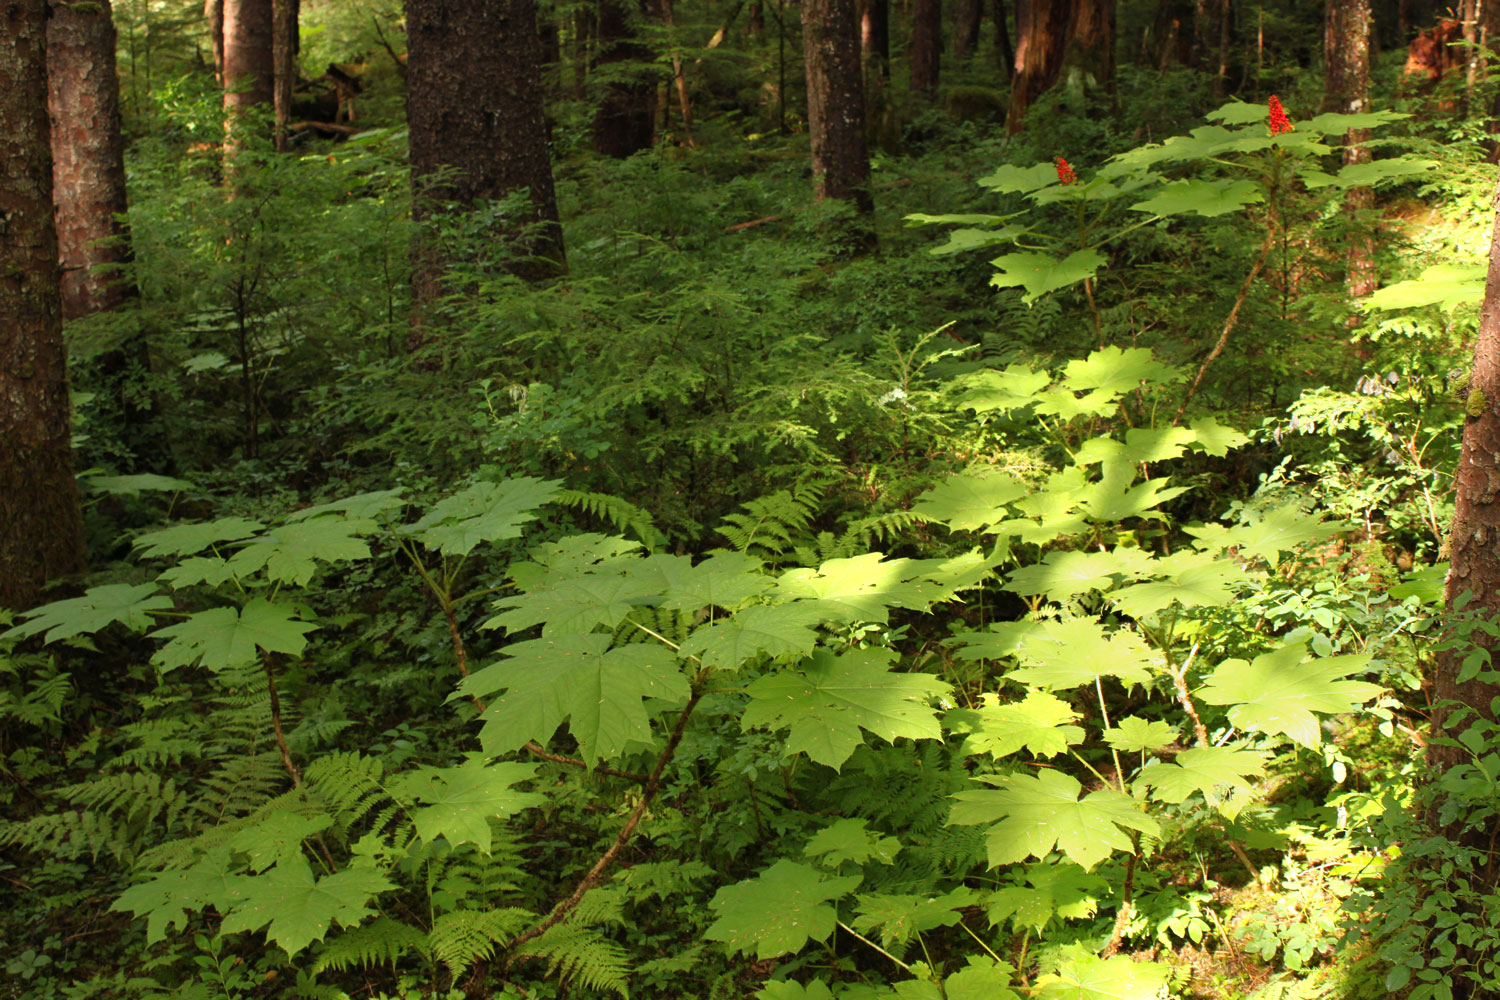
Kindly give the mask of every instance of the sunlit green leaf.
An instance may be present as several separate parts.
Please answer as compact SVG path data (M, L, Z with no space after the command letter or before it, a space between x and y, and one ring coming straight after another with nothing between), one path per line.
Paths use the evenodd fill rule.
M1320 724L1315 713L1340 714L1351 712L1381 692L1380 685L1344 679L1347 674L1370 668L1370 655L1343 656L1321 659L1311 657L1305 645L1297 642L1261 655L1249 662L1233 659L1221 662L1197 694L1205 703L1230 706L1229 721L1239 728L1274 735L1283 734L1302 745L1316 750L1322 743Z
M1029 305L1042 295L1068 286L1091 277L1107 262L1105 257L1096 250L1084 249L1075 252L1060 260L1047 255L1031 252L1021 252L1001 256L989 262L1000 272L991 278L990 284L997 287L1021 287L1024 291L1022 302Z
M1132 210L1162 216L1193 214L1206 217L1215 217L1238 211L1248 205L1264 201L1264 195L1259 185L1251 181L1184 179L1165 184L1151 197L1131 206Z
M803 848L808 857L820 859L820 864L835 868L847 860L861 864L873 859L883 864L892 864L901 847L900 841L893 837L882 837L878 832L870 831L864 818L844 818L836 820L816 833Z
M703 935L709 940L723 942L731 952L753 952L762 959L797 951L810 940L824 941L835 930L836 910L829 904L854 890L862 880L857 876L828 876L810 867L783 858L755 878L719 889L708 905L718 916Z

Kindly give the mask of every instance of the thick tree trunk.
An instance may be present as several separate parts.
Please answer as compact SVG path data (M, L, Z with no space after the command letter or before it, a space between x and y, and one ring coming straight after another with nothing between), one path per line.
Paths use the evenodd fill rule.
M594 63L595 74L605 76L604 93L595 115L593 130L595 150L605 155L622 159L651 146L653 139L653 111L655 96L655 81L643 69L617 67L621 63L645 63L651 59L651 52L635 39L625 0L599 0L596 53Z
M911 91L931 95L938 89L942 44L942 0L912 0L912 29L909 53Z
M804 0L802 13L812 165L818 197L848 200L863 214L872 210L865 128L865 106L860 48L854 0Z
M1369 71L1370 0L1327 0L1325 16L1325 111L1353 114L1368 111ZM1348 252L1347 291L1352 300L1362 298L1374 291L1377 281L1373 257L1374 237L1366 231L1354 234ZM1344 139L1343 160L1345 164L1367 163L1372 156L1366 145L1370 137L1369 130L1349 130ZM1344 200L1350 216L1373 208L1373 190L1368 187L1349 190Z
M108 1L95 4L56 5L48 24L48 72L54 200L62 273L62 307L65 320L113 308L133 295L135 288L112 269L131 259L120 218L127 211L118 81L115 62L115 33Z
M1092 84L1098 90L1112 87L1114 70L1114 0L1022 0L1018 5L1018 34L1007 128L1013 134L1023 128L1026 111L1038 96L1050 88L1062 77L1065 66L1080 89Z
M433 204L447 203L464 212L526 188L532 209L523 217L510 220L494 236L514 254L506 269L531 281L557 274L563 265L564 255L542 110L535 0L473 0L459 5L443 0L408 0L409 81L407 103L415 218L422 222L433 214ZM414 266L412 347L419 346L425 338L427 308L444 294L442 276L450 263L432 238L419 238Z
M223 11L222 0L205 0L205 17L209 33L215 82L218 87L222 88L224 84L224 64Z
M246 127L243 120L255 106L272 106L275 75L273 0L223 0L224 104L226 115L226 155L231 156L244 144Z
M46 0L9 0L0 11L0 437L0 607L29 608L40 601L45 582L84 569L81 514L72 461L66 357L61 330L60 271L54 217L46 68Z
M275 145L278 152L286 152L289 147L289 127L293 94L296 81L296 59L299 49L299 14L300 0L273 0L273 71L274 75L273 98L275 125Z
M958 0L954 28L953 43L955 62L961 65L970 57L977 47L984 11L983 0Z

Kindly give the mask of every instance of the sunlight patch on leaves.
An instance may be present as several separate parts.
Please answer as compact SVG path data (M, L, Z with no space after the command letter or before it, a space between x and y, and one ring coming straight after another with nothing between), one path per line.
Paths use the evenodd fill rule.
M824 941L834 930L837 912L828 903L839 899L860 885L860 876L826 876L810 866L782 859L753 879L719 889L708 906L718 914L704 935L709 940L722 942L732 952L753 952L762 960L795 951L811 940Z
M1294 643L1261 655L1249 663L1236 659L1222 661L1197 694L1208 704L1229 705L1229 721L1237 727L1270 735L1284 735L1302 746L1318 750L1322 742L1320 721L1315 713L1340 714L1351 712L1383 691L1380 685L1344 679L1348 673L1370 669L1371 655L1340 656L1323 659L1311 658L1304 643Z

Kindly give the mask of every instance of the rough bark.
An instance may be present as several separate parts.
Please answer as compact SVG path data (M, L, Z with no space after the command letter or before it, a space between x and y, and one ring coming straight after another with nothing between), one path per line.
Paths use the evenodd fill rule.
M45 582L84 569L81 515L72 462L66 358L61 331L60 271L54 220L45 54L47 0L8 0L0 9L0 484L0 606L26 608L40 602Z
M127 207L118 81L115 62L115 33L108 1L92 4L57 4L47 26L48 101L50 114L54 196L62 276L62 307L65 320L113 308L134 294L134 288L113 270L130 259L121 218Z
M1368 112L1370 35L1370 0L1327 0L1325 18L1325 110L1350 114ZM1346 285L1350 298L1362 298L1374 291L1377 281L1373 258L1374 244L1373 235L1366 231L1353 234L1347 254L1348 266ZM1350 130L1344 137L1343 162L1349 164L1370 162L1371 155L1366 145L1370 137L1369 130ZM1373 190L1368 187L1349 190L1345 198L1346 209L1351 217L1374 207Z
M960 65L971 56L977 47L982 23L984 9L982 0L958 0L954 26L953 45L955 60Z
M296 59L299 49L299 14L300 0L273 0L273 71L274 75L273 96L275 127L275 145L278 152L286 152L289 147L289 127L293 94L296 81Z
M506 269L532 281L557 274L564 258L542 107L535 0L473 0L459 5L442 0L408 0L409 81L407 102L415 217L420 221L431 217L434 204L450 204L460 211L527 189L531 208L523 217L506 220L494 236L513 253ZM442 276L450 263L433 240L419 238L413 277L414 320L413 347L424 341L424 310L443 295Z
M651 51L635 39L625 0L599 0L595 56L592 73L604 79L604 91L595 115L593 129L595 149L602 154L622 159L651 146L653 139L653 111L655 95L655 81L644 68L623 66L628 63L642 64L651 60Z
M865 106L860 48L854 0L804 0L802 15L812 163L818 197L848 200L863 214L874 208L869 187L870 174L865 131Z
M1007 127L1012 134L1023 128L1026 111L1035 99L1059 81L1067 67L1069 75L1081 89L1091 84L1098 89L1107 89L1112 86L1114 72L1114 0L1022 0L1018 5L1017 42Z
M1500 617L1500 482L1500 215L1497 211L1493 230L1486 289L1470 378L1468 410L1456 478L1456 508L1448 546L1450 565L1445 587L1445 602L1451 614L1463 598L1465 612L1493 622ZM1431 691L1434 704L1432 739L1428 742L1427 762L1434 776L1474 759L1468 750L1448 743L1474 722L1491 727L1497 719L1493 710L1500 688L1480 676L1460 682L1460 673L1469 649L1457 648L1440 654ZM1473 877L1480 891L1493 891L1496 881L1494 838L1483 829L1470 829L1461 809L1444 811L1442 800L1431 802L1427 820L1437 830L1485 853L1489 860ZM1500 652L1500 642L1477 629L1469 640L1494 655ZM1491 210L1500 209L1500 190L1498 186ZM1500 666L1493 658L1486 673Z
M1015 55L1008 29L1005 0L993 0L992 15L995 31L995 51L994 58L1008 83L1011 79L1014 71ZM1019 4L1026 0L1018 0L1017 12L1019 17Z
M216 85L222 88L224 79L223 20L222 0L205 0L204 16L208 27L213 68Z
M910 85L913 92L931 95L938 89L942 46L942 0L912 0L912 28L909 51Z
M224 104L226 115L225 153L230 157L244 144L246 127L243 120L255 106L272 106L275 75L273 0L223 0Z

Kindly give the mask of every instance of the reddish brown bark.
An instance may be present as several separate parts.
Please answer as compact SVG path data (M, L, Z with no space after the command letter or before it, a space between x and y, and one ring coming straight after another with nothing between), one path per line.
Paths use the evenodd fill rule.
M984 9L982 0L958 0L954 27L953 44L955 61L961 64L969 58L977 47L983 16Z
M208 28L214 76L217 86L223 88L223 67L223 15L222 0L205 0L204 15Z
M1112 86L1114 70L1113 0L1022 0L1018 4L1017 42L1007 129L1014 134L1022 128L1026 111L1034 101L1060 79L1066 65L1080 82L1103 90Z
M273 0L222 0L224 63L224 106L226 114L226 153L231 155L245 142L244 119L253 107L272 105L275 73L273 42Z
M108 1L97 4L56 4L48 24L48 73L54 196L62 276L62 307L65 320L113 308L132 295L135 289L114 270L130 259L121 218L127 209L118 81L115 63L115 33Z
M531 209L522 216L499 223L494 237L513 254L504 267L529 280L558 274L564 257L541 101L540 46L534 0L473 0L459 5L441 0L408 0L409 81L407 101L412 177L415 195L414 218L426 220L440 204L462 212L526 189ZM413 277L414 318L412 347L424 342L425 310L444 293L442 277L451 262L432 238L419 239Z
M650 50L636 40L625 0L599 0L594 69L595 75L605 77L604 92L594 118L594 145L598 152L617 158L625 158L652 145L654 131L652 113L655 95L655 81L643 64L651 59Z
M1368 112L1369 74L1370 0L1327 0L1325 15L1325 110L1351 114ZM1350 298L1362 298L1374 291L1378 280L1374 267L1374 236L1368 230L1353 234L1347 254L1348 266L1346 285ZM1372 158L1366 144L1371 136L1369 130L1350 130L1344 137L1343 160L1345 164L1366 163ZM1370 210L1374 206L1373 190L1368 187L1349 190L1344 200L1350 216Z
M863 214L874 208L869 187L869 166L865 130L865 105L859 40L854 0L804 0L802 14L812 165L818 197L850 201Z
M45 54L46 0L10 0L0 7L0 485L0 607L27 608L39 602L46 582L84 569L81 515L72 462L66 358L62 337L60 274L54 216Z
M293 94L296 78L296 59L299 49L299 14L300 0L273 0L273 71L274 75L273 96L275 127L275 145L278 152L285 152L289 147L289 127Z
M912 0L912 30L909 50L910 86L914 92L932 94L938 88L942 47L942 0Z

